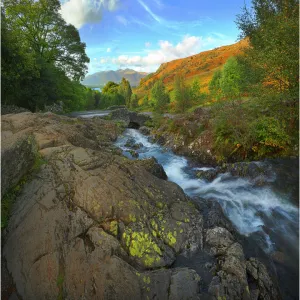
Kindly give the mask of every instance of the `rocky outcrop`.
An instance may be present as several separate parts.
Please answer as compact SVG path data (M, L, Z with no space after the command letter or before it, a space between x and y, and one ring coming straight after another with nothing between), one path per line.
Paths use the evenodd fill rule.
M126 127L135 128L137 129L142 126L148 121L151 120L151 116L140 113L129 111L125 108L120 108L122 109L117 109L112 111L110 115L110 120L121 121L125 123Z
M248 299L252 292L248 279L255 280L255 269L260 271L256 290L267 299L277 299L275 286L269 283L266 270L256 261L250 260L251 265L247 266L247 261L232 229L223 222L216 223L222 216L221 212L208 218L202 214L211 206L207 205L198 207L176 184L166 181L164 174L154 159L131 161L121 155L113 145L120 128L113 122L100 119L73 119L48 113L44 114L23 114L2 117L3 141L7 150L2 153L2 161L8 163L14 153L22 156L22 161L16 161L15 168L28 170L27 179L16 199L3 242L3 259L15 285L16 293L24 299L146 299L201 299L201 295L207 294L211 300L222 296L228 299ZM170 268L180 253L188 257L198 251L205 251L214 261L214 265L206 270L214 275L207 291L203 291L202 280L196 272L189 268ZM32 139L29 145L22 145L29 135ZM9 178L16 176L12 171L4 174ZM31 174L32 160L36 166ZM6 190L11 187L7 179ZM37 165L36 160L43 160Z
M114 148L110 146L117 136L117 126L113 123L99 119L91 120L71 119L50 114L21 114L19 120L12 116L4 117L2 121L7 132L12 132L6 139L11 148L19 148L12 141L23 141L30 133L38 148L26 150L25 161L37 153L45 162L33 176L28 176L28 181L24 184L22 192L16 200L9 224L3 250L3 254L19 294L24 299L60 298L77 299L84 297L90 299L143 299L144 288L143 275L144 271L151 269L170 266L174 261L177 254L202 248L202 216L176 184L159 179L148 172L144 167L136 165L115 153ZM166 292L172 291L173 299L177 299L176 292L183 280L195 288L193 294L197 290L199 279L193 272L185 269L176 271L160 270L171 280ZM3 161L9 160L8 152L3 152ZM160 297L167 298L167 294L160 293ZM188 274L192 275L188 278L184 277Z

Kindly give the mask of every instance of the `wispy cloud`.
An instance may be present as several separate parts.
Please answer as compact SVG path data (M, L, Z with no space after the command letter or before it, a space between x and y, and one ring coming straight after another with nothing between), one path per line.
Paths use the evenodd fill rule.
M145 44L145 48L146 46L147 48L151 46L151 43L150 42L146 42Z
M162 23L163 21L163 19L154 13L152 11L142 0L138 0L138 1L140 4L148 13L153 19L159 23Z
M122 25L127 26L129 22L128 21L125 17L119 15L117 16L116 17L117 21L122 24Z

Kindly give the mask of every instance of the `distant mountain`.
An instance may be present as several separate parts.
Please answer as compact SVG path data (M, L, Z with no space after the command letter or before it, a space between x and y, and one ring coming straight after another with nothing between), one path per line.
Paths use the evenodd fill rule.
M127 79L130 82L131 86L138 86L140 82L141 78L142 78L148 75L148 73L142 72L138 72L134 70L130 69L120 69L116 71L109 70L111 71L103 71L95 73L91 75L86 76L84 80L81 83L86 86L91 87L101 87L105 85L108 81L112 81L117 83L121 82L121 81L123 77Z
M139 85L135 91L140 99L143 95L148 94L152 86L158 79L162 79L168 90L173 90L174 77L178 74L182 74L188 83L191 83L195 78L199 80L202 91L207 92L209 83L215 71L222 68L229 57L244 53L243 52L244 48L248 46L248 40L243 40L234 44L213 49L213 50L206 51L184 58L171 61L161 65L156 72L150 74L141 80Z

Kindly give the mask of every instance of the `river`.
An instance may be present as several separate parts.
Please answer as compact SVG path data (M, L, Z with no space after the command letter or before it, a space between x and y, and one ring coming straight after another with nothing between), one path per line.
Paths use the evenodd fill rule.
M298 170L297 161L276 161L267 163L272 172L267 179L267 184L260 186L255 184L247 178L235 177L227 173L220 174L211 182L204 180L198 179L196 175L197 171L212 168L211 166L198 165L184 157L176 155L169 150L155 143L150 142L148 138L135 129L128 129L116 140L116 146L120 147L128 158L133 159L125 145L129 138L134 138L135 142L144 144L137 151L140 159L155 157L164 168L169 180L178 184L190 197L194 197L196 202L202 199L213 199L221 204L225 214L231 221L241 235L248 237L248 242L242 246L251 248L251 243L256 243L268 257L275 253L280 253L284 258L284 263L272 262L279 281L279 285L284 299L298 299L299 275L298 276L299 256L299 209L296 204L300 199L295 199L295 193L289 192L289 188L285 188L285 183L289 181L289 186L298 186L298 176L289 176L289 172L294 172ZM185 262L187 266L197 265L197 254L193 260ZM256 162L263 167L266 162ZM285 173L279 172L285 168Z

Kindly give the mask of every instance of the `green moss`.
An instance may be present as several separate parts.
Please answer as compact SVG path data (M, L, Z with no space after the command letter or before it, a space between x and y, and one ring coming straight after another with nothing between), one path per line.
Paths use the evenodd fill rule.
M116 221L112 221L110 224L110 232L115 236L117 236L118 232L118 222Z
M160 260L159 256L162 255L162 252L158 245L154 242L149 233L139 232L133 232L129 234L125 232L124 231L123 236L122 236L129 251L129 254L133 257L137 257L142 259L143 263L147 266L152 266L155 261L159 261Z
M63 274L59 274L57 278L57 282L58 292L59 290L57 298L58 300L62 300L63 298L63 290L64 278Z
M143 282L147 284L150 284L151 281L149 276L144 276L143 278Z
M32 171L36 171L40 170L41 166L48 163L47 162L45 159L44 159L39 155L37 155L35 160L34 163L33 168L32 166Z
M172 232L168 232L167 237L169 241L169 245L172 246L174 246L176 243L176 238L175 236L177 235L176 231L174 231L174 235L173 236Z
M156 202L156 207L162 209L164 208L164 204L161 202Z
M16 199L20 194L23 187L28 180L28 176L23 176L21 180L14 186L8 190L2 198L1 201L1 229L3 229L7 227L12 208L14 203Z
M137 220L135 216L131 214L129 214L129 221L132 222L136 222Z

